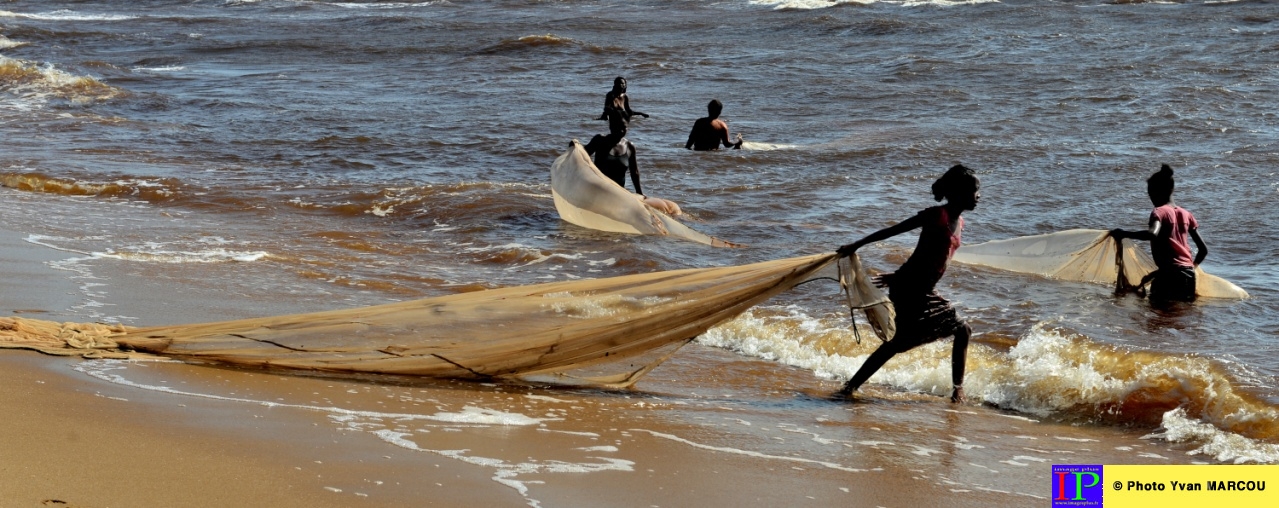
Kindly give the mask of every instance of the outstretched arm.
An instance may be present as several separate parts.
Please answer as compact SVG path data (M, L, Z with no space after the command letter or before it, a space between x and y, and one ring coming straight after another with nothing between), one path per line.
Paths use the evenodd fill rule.
M720 142L723 146L732 148L739 149L741 144L740 142L735 144L730 141L730 133L726 122L718 122L717 129L716 129L719 134Z
M1117 240L1129 239L1149 241L1154 239L1154 235L1149 231L1145 230L1139 231L1134 231L1119 229L1112 229L1109 234Z
M1197 253L1193 263L1197 266L1200 265L1206 257L1208 253L1208 248L1196 229L1190 229L1189 233L1197 248Z
M743 143L740 133L735 143L730 141L730 131L726 122L719 120L717 126L717 130L720 136L720 141L725 147L729 147L735 149L740 149Z
M895 225L880 230L850 244L842 246L837 250L837 254L841 256L848 256L853 254L862 246L871 243L884 240L892 237L918 228L923 225L923 220L918 214L910 218Z
M1151 241L1155 239L1160 228L1160 224L1156 219L1152 224L1149 230L1136 231L1119 229L1112 229L1109 234L1117 240L1130 239L1146 241Z
M733 149L740 149L743 143L740 133L735 143L731 143L728 141L729 137L729 132L727 128L725 128L724 133L724 138L723 142L724 146L729 147Z
M639 115L648 119L649 115L644 113L632 110L629 101L629 95L624 98L624 108L626 112L628 117L635 115Z
M1118 240L1126 239L1124 238L1145 241L1151 241L1155 239L1160 232L1162 224L1156 216L1152 213L1149 219L1148 229L1144 231L1131 231L1119 229L1111 229L1110 235Z

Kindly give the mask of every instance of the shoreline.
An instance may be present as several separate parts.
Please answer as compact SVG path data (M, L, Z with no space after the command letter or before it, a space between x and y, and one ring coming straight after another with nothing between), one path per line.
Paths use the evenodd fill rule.
M0 434L0 498L20 506L206 506L215 505L330 506L344 505L310 486L316 481L270 454L255 452L251 442L228 443L224 438L193 432L173 423L173 416L120 407L119 400L100 393L73 376L68 366L83 360L49 356L30 350L0 350L0 407L6 415L6 431ZM7 286L0 296L2 314L58 321L77 321L73 307L81 303L79 286L71 279L74 274L49 267L46 263L71 257L59 251L25 242L25 235L0 229L0 276Z
M468 424L432 426L433 436L447 437L448 443L412 441L396 446L334 424L323 411L207 399L135 389L79 375L71 367L87 360L44 356L29 350L0 351L0 381L11 387L0 395L0 406L9 416L9 429L0 440L6 480L0 482L0 497L24 506L58 501L57 506L352 506L680 506L695 501L710 506L809 501L814 506L863 501L885 506L925 505L945 491L880 468L855 467L699 444L683 437L696 430L634 414L603 421L597 417L578 422L559 422L553 430L534 426L492 426L484 430ZM294 377L166 362L148 367L186 375L157 374L160 379L184 379L187 385L226 383L237 388L228 393L290 395L307 391L329 400L353 390L378 390L380 386L322 378ZM491 407L512 395L461 382L424 389L436 400L454 398ZM627 438L625 459L602 460L613 448L611 437ZM999 497L959 498L947 506L988 506ZM531 399L578 404L574 393L528 396ZM190 392L214 392L208 385ZM492 459L506 463L494 469ZM570 467L555 469L557 460ZM130 370L152 362L136 362Z
M0 395L0 409L10 416L10 431L0 438L6 480L0 481L0 499L35 504L56 500L66 506L464 506L734 506L747 505L987 506L1044 499L1048 465L1063 457L1088 457L1092 463L1161 462L1136 455L1145 448L1129 431L1045 423L985 407L955 406L927 396L880 397L854 404L833 403L818 396L838 388L804 370L745 358L724 350L693 344L642 380L637 390L619 391L403 378L317 376L302 372L272 372L161 361L109 361L47 356L27 350L0 351L0 380L13 387ZM0 232L0 249L13 288L0 298L0 315L27 308L38 318L77 321L76 275L46 266L63 254L26 243L19 234ZM170 319L213 318L226 309L209 309L179 287L149 298L166 301ZM113 296L165 285L119 276L110 282ZM757 388L748 380L762 376L769 381Z
M309 423L284 422L271 429L245 429L223 408L197 400L171 401L167 395L100 382L71 370L87 360L44 355L33 350L0 350L0 382L9 388L0 391L0 408L6 416L6 432L0 434L0 498L17 506L259 506L300 507L349 506L358 497L331 486L333 477L365 475L382 467L361 468L345 463L344 453L355 457L357 450L311 453L320 441L331 440L331 431ZM74 255L27 242L24 234L0 229L0 276L7 286L0 296L0 314L54 321L92 321L76 314L75 306L84 304L82 288L73 278L80 274L55 269L48 264ZM467 477L471 488L491 485L486 475L456 473L450 479ZM198 315L201 311L189 303L183 315ZM298 435L309 435L305 445L294 444Z
M25 241L27 235L11 231L0 229L0 281L4 281L5 289L0 295L0 314L56 321L75 320L73 307L81 302L79 285L71 280L71 273L52 268L48 263L72 257L60 251Z

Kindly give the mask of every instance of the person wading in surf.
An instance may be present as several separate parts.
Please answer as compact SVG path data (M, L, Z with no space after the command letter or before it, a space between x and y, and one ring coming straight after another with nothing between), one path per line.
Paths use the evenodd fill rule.
M628 123L635 114L646 118L650 115L632 110L629 102L629 98L626 93L627 87L627 82L624 77L618 76L614 81L613 88L606 94L603 114L597 119L606 121L609 117L609 111L614 110L619 111Z
M686 143L685 149L706 150L717 150L721 145L739 150L743 143L740 133L735 143L730 141L730 133L726 122L719 118L723 108L722 102L713 99L708 105L708 116L696 120Z
M946 200L945 204L928 208L893 226L881 230L836 250L840 256L852 256L861 246L921 228L917 246L905 263L895 272L876 277L875 284L889 289L889 298L895 309L896 335L873 352L837 395L846 399L895 355L948 336L954 336L952 359L952 403L965 400L962 385L965 369L967 347L972 331L970 326L958 316L947 300L936 294L935 285L943 275L952 256L961 243L962 212L974 209L980 200L980 182L971 170L962 165L955 165L931 185L936 201Z
M627 123L621 111L614 109L606 112L609 122L610 132L607 136L603 135L595 135L584 148L588 155L592 155L595 166L606 176L624 188L626 176L629 172L636 194L643 195L636 158L636 151L634 145L624 137L628 130Z
M1195 268L1207 257L1208 249L1197 229L1198 223L1191 212L1174 204L1171 199L1175 185L1172 168L1164 163L1159 170L1147 179L1147 191L1154 208L1149 217L1148 230L1134 231L1115 229L1109 233L1117 240L1128 239L1150 241L1152 256L1158 269L1142 278L1139 288L1150 282L1149 299L1158 304L1180 301L1189 302L1196 299L1196 279ZM1192 259L1188 238L1194 241L1197 251Z

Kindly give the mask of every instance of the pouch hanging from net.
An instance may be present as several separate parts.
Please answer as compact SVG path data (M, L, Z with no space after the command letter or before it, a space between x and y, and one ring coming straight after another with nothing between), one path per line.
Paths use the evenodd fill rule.
M856 314L858 310L863 311L871 328L880 339L886 342L891 340L895 333L895 311L890 301L883 291L876 287L866 273L857 254L841 258L837 263L840 286L849 309L852 326L857 342L861 344L861 336L856 324Z

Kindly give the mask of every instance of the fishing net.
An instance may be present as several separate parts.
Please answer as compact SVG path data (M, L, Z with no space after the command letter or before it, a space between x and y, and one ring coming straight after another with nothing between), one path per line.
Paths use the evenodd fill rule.
M191 361L280 369L478 379L507 377L533 379L543 376L560 377L562 382L617 387L629 386L684 345L710 328L802 282L818 278L837 258L832 253L728 267L689 269L496 289L360 308L200 324L140 328L91 324L57 323L19 318L0 318L0 347L35 349L55 354L125 355L140 352ZM849 284L858 287L857 277L848 276Z
M579 141L573 139L568 150L554 161L551 170L552 194L557 211L563 220L581 227L609 232L672 236L718 247L734 247L738 245L695 231L676 220L665 212L678 213L678 207L666 200L645 197L628 191L601 173L595 166Z
M1116 241L1106 230L1075 229L1049 234L1020 237L961 247L952 258L958 262L1038 275L1063 280L1115 285L1118 290L1137 287L1143 277L1158 268L1149 254L1131 240ZM1248 299L1248 293L1234 284L1196 268L1196 294L1202 297Z
M895 334L895 309L886 294L876 286L866 272L858 255L854 254L838 261L839 278L838 279L854 324L853 329L859 343L861 342L860 333L856 327L856 311L863 311L872 330L883 341L891 341Z
M109 325L97 323L59 323L50 321L12 317L13 318L0 318L0 348L37 350L48 354L62 356L80 356L90 358L130 358L130 354L120 350L118 344L112 339L128 332L130 328L119 324Z

